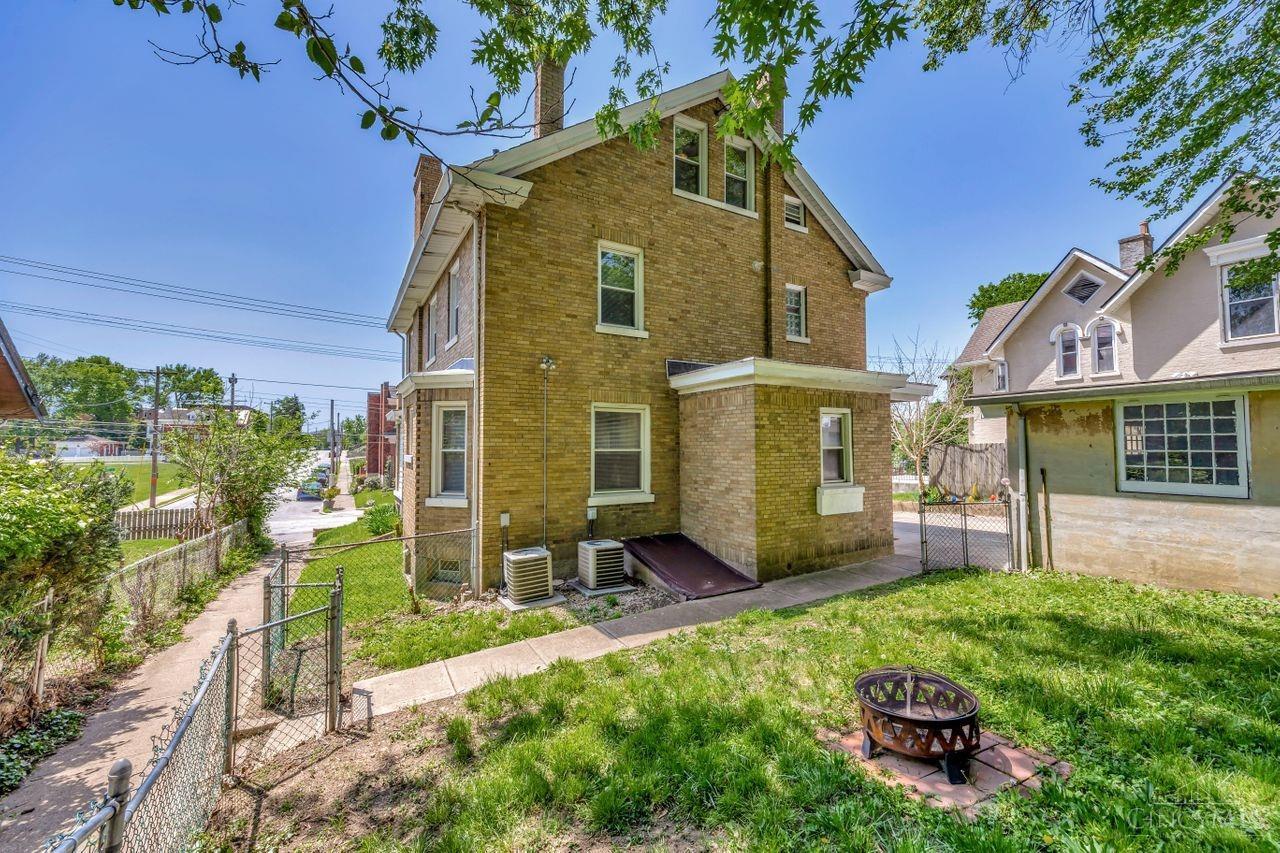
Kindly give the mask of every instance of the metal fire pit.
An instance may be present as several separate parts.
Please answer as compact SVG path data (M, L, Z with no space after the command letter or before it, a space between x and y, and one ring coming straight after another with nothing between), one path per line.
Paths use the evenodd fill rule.
M965 782L969 757L979 749L980 733L978 720L979 702L974 694L941 674L908 666L888 666L863 673L855 683L855 691L861 704L861 719L864 730L862 753L864 758L870 759L874 743L892 751L921 759L939 761L952 785Z

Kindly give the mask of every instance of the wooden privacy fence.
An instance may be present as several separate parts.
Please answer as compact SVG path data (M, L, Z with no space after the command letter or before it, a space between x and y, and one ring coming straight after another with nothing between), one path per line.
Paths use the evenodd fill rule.
M971 495L976 485L978 499L983 500L994 494L1001 494L1004 490L1001 481L1008 476L1007 447L1003 442L989 444L951 445L934 448L930 453L928 467L931 485L937 486L944 494L960 496Z
M208 508L198 509L191 507L184 508L133 510L118 510L115 517L116 524L120 527L124 540L167 538L189 539L205 534L214 528L213 512Z

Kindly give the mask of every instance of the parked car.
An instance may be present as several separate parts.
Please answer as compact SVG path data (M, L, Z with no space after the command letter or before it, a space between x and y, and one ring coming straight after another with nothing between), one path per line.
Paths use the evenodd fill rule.
M296 499L300 501L307 500L321 500L321 491L323 487L321 483L313 480L305 483L297 489Z

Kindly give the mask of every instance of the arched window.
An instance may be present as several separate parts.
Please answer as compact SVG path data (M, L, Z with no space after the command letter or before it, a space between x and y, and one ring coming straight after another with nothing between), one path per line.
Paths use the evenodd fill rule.
M1093 371L1095 375L1107 374L1117 372L1116 347L1116 326L1109 321L1102 321L1095 326L1093 333L1093 348L1094 352Z
M1059 378L1079 377L1080 373L1079 354L1079 334L1076 328L1065 328L1057 335L1057 374Z

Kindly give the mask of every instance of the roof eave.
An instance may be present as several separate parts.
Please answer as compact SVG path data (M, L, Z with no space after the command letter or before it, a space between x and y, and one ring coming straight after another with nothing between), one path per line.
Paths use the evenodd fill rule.
M1104 399L1142 394L1191 392L1209 390L1261 390L1280 389L1280 369L1182 378L1105 384L991 395L978 395L965 398L965 405L986 406L1011 405L1021 403L1054 403Z

